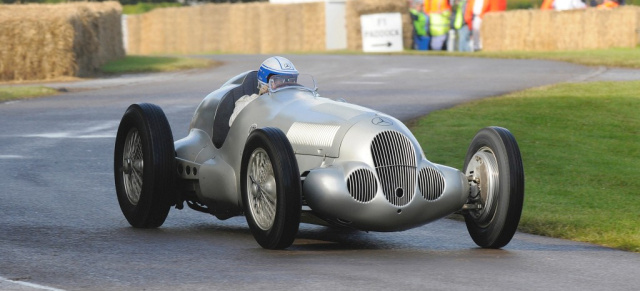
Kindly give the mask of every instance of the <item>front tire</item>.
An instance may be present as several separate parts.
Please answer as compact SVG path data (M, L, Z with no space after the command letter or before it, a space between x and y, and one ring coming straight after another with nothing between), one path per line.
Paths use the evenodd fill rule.
M289 247L293 242L299 228L302 203L301 198L301 186L299 172L294 152L285 134L277 128L265 128L255 130L249 135L242 157L241 182L242 199L246 218L252 233L257 242L265 249L283 249Z
M174 201L173 197L175 193L174 188L175 153L172 133L166 117L161 108L155 105L143 103L130 105L123 116L119 126L116 138L114 157L114 168L116 192L120 207L125 217L131 226L138 228L156 228L163 224Z
M488 127L479 131L472 141L466 155L464 167L466 175L472 177L471 187L472 191L468 203L482 206L480 209L467 210L464 215L467 228L472 238L477 245L484 248L500 248L509 243L516 231L521 215L524 197L524 171L520 151L514 136L506 128L496 127Z

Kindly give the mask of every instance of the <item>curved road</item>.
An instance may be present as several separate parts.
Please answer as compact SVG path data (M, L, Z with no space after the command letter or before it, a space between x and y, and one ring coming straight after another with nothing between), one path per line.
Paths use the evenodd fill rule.
M640 255L581 243L517 233L512 242L502 250L478 249L469 237L463 222L446 219L412 230L396 233L371 233L337 230L303 224L294 245L285 251L264 251L254 242L243 217L220 221L211 216L189 210L172 210L163 227L153 230L141 230L130 228L119 209L114 190L112 167L114 137L119 120L130 102L152 102L164 107L176 138L184 137L194 110L204 96L236 73L257 68L266 56L210 56L225 63L216 69L160 74L124 76L117 78L50 84L70 91L55 97L0 103L0 290L277 290L426 290L551 290L636 290L640 284ZM556 62L413 56L289 56L300 71L315 75L323 97L340 98L388 113L406 121L435 110L470 100L543 85L566 81L640 79L639 71L592 68Z

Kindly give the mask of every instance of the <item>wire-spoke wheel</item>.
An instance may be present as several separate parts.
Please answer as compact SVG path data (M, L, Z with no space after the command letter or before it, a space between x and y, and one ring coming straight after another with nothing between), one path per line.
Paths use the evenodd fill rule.
M174 175L175 153L172 134L169 124L161 108L154 104L132 104L124 114L119 126L116 138L114 157L114 170L116 191L121 210L131 226L142 228L153 228L162 225L168 214L171 205L175 202Z
M246 218L255 239L265 249L282 249L290 246L293 242L297 233L300 221L301 203L301 187L297 162L292 148L283 132L274 128L255 129L250 135L243 151L241 175L242 198Z
M144 165L142 149L142 144L138 130L135 128L131 128L125 140L122 161L122 169L123 181L127 198L132 205L137 205L142 191L142 186Z
M464 171L471 182L471 192L467 203L477 206L465 212L465 221L469 232L472 238L477 245L484 248L500 248L509 243L516 231L520 219L524 197L524 171L520 151L514 136L506 128L496 127L488 127L479 131L471 142L465 158Z
M254 218L257 226L262 230L267 230L271 228L275 219L277 198L277 193L275 177L272 164L266 151L261 148L257 148L250 156L248 166L248 172L247 187L249 203L249 207L251 214Z

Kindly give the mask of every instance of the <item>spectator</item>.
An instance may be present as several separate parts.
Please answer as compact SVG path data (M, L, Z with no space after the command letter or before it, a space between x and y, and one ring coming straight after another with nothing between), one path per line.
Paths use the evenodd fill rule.
M450 21L451 9L448 0L425 0L424 5L424 13L429 16L429 30L431 38L431 50L443 50L447 39L447 34L450 27Z
M468 0L458 0L455 6L455 14L453 24L453 26L457 33L458 43L458 51L465 52L471 52L471 32L467 23L464 18L464 14L467 8Z
M413 31L412 35L413 43L412 48L418 50L429 50L428 20L428 16L423 12L423 2L420 0L409 0L410 8L410 13L413 23Z
M618 0L605 0L603 3L597 6L598 9L609 9L618 7L620 5Z
M586 8L586 4L580 0L544 0L544 1L541 7L542 10L552 10L560 11L565 10L582 9Z
M502 11L506 10L506 0L468 0L469 2L465 11L465 20L470 27L472 34L473 47L474 51L478 51L482 49L482 44L480 32L482 21L483 16L488 12L493 12Z

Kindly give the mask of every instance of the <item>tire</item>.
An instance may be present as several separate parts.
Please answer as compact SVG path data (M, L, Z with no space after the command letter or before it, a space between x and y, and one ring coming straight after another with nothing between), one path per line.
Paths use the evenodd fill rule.
M143 103L131 105L126 111L122 118L117 132L114 155L115 186L120 207L125 217L131 226L138 228L156 228L163 224L174 201L175 189L175 153L172 133L166 117L161 108L155 105Z
M520 151L514 136L506 128L496 127L488 127L479 131L472 141L467 152L464 165L465 175L471 175L479 180L472 182L472 191L468 203L482 205L482 209L467 210L464 215L467 228L471 237L476 244L483 248L501 248L509 243L516 231L521 215L524 197L524 171Z
M281 130L274 128L255 129L249 136L243 152L241 172L241 192L245 215L251 231L258 244L266 249L283 249L289 247L293 242L299 228L302 204L300 175L294 152L287 138Z

